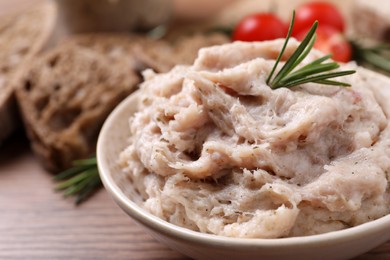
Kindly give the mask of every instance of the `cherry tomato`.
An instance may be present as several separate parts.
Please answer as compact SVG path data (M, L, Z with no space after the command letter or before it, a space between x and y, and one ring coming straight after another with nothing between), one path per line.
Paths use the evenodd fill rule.
M233 40L246 41L261 41L277 39L286 37L288 26L281 20L273 14L269 13L261 13L248 16L241 20L235 28L233 34Z
M316 36L316 41L313 47L327 54L332 54L332 59L339 62L347 62L351 60L352 54L352 46L343 34L334 28L326 25L319 25L316 32L317 38ZM309 31L310 27L308 27L301 31L296 37L299 41L303 40L307 32Z
M337 8L333 4L325 2L312 2L301 5L296 11L295 21L292 35L295 36L308 27L312 26L317 19L320 25L326 25L332 27L340 32L344 32L345 24L344 20L341 14Z

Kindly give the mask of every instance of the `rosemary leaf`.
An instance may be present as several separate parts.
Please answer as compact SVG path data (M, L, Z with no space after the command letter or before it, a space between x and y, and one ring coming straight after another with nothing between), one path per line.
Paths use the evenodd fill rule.
M294 80L308 76L315 74L332 70L339 68L339 65L335 62L330 62L332 63L320 64L315 64L311 66L305 67L302 68L296 71L285 77L281 83L283 82L287 82L293 80Z
M92 169L93 174L89 176L89 177L82 180L78 183L77 184L70 187L64 191L63 195L66 197L73 195L85 188L98 173L97 169Z
M302 53L303 54L300 54L296 61L294 63L289 72L290 72L300 64L307 56L310 52L314 45L316 39L316 35L314 34L313 34L308 44ZM315 33L315 30L314 31Z
M333 78L348 75L355 73L357 71L351 70L347 71L345 71L335 72L317 75L312 76L296 80L286 83L283 87L289 88L302 84L312 82L317 82L321 80L326 80L330 78ZM337 84L337 86L342 86L338 84ZM342 84L346 84L348 83L344 83ZM330 81L327 82L330 83Z
M305 70L318 65L323 64L323 62L327 60L332 56L330 55L326 55L322 57L313 61L306 65L300 68L299 70ZM337 62L331 62L332 64L336 64L338 69L339 65Z
M97 165L97 161L96 157L92 158L80 160L77 160L73 162L73 165L76 166L93 166Z
M330 80L319 80L314 82L317 83L325 85L331 85L335 86L348 87L350 86L350 84L342 82Z
M332 56L332 54L327 54L329 55L326 55L320 58L315 60L308 64L303 67L302 66L302 70L304 68L310 67L312 65L320 64L325 61L331 58Z
M74 196L76 197L75 204L78 205L83 202L88 198L98 189L102 186L97 166L97 161L95 157L92 158L81 160L74 161L74 167L66 170L53 178L56 181L61 181L55 188L56 191L62 191L64 196L65 197Z
M90 168L90 166L82 166L78 167L73 167L66 170L57 175L53 178L55 181L59 181L68 179Z
M67 188L85 179L87 179L92 175L94 174L93 168L92 170L87 170L75 176L68 180L63 182L56 186L56 190L62 190Z
M83 190L77 195L76 199L75 204L78 205L84 201L94 193L97 189L97 188L101 187L101 183L102 184L100 179L98 175L97 177L93 178Z
M374 51L370 51L366 50L361 53L362 58L366 60L365 61L381 69L386 71L390 71L390 59L384 57L378 53L377 53Z
M377 52L385 51L389 51L390 49L390 44L384 43L382 43L372 47L366 48L366 50Z
M281 51L278 56L274 65L269 76L266 81L266 82L269 86L270 82L270 81L277 67L278 63L279 63L284 52L286 47L287 47L288 41L290 39L292 32L295 19L295 11L294 9L292 16L288 31L288 33L286 37L286 39L284 43Z
M304 39L295 51L291 56L286 62L274 79L271 83L271 87L278 85L279 81L281 80L298 65L296 62L299 58L302 53L303 53L310 42L311 42L315 32L318 25L318 24L317 20L313 25L308 33L305 37Z

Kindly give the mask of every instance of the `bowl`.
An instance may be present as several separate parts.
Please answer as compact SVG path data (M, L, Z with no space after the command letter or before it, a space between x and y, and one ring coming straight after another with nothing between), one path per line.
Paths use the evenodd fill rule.
M273 239L249 239L225 237L197 232L171 224L149 213L136 203L139 199L136 192L128 185L123 185L121 178L121 169L117 163L119 155L126 146L129 133L129 126L128 119L137 109L139 94L135 92L121 103L111 114L106 121L100 133L97 149L97 158L100 175L106 189L120 207L137 222L146 228L154 238L181 253L196 259L258 259L262 258L283 259L345 259L357 256L385 242L390 239L390 214L377 220L344 230L309 236ZM364 70L364 72L378 77L378 83L385 81L389 85L389 80L383 76ZM385 93L382 98L390 98L390 93Z

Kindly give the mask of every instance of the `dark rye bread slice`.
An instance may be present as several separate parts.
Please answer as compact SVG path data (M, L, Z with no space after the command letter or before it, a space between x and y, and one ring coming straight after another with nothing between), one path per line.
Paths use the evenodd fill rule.
M172 42L164 41L151 42L153 41L138 43L136 46L135 56L139 63L148 68L151 68L157 72L167 72L174 66L178 64L192 64L200 48L227 43L230 41L228 37L220 33L205 34L199 33L191 35L183 36Z
M93 151L98 133L106 117L120 101L133 92L136 86L140 81L131 52L131 47L137 39L125 36L93 35L95 36L78 37L68 40L36 58L23 73L19 80L16 95L28 135L31 141L33 150L47 170L55 172L62 170L70 166L73 160L86 157ZM87 38L91 42L90 46L79 44Z
M57 12L54 3L47 2L28 10L8 17L3 17L0 21L0 143L9 136L18 124L18 118L14 95L14 82L21 67L31 59L44 47L50 36L55 24Z
M65 44L69 41L71 45L76 45L85 48L92 49L99 52L119 57L124 53L131 53L133 65L139 71L150 68L158 72L167 72L176 65L181 64L192 64L197 56L199 49L214 45L218 45L230 42L230 40L226 35L219 33L213 33L207 34L198 33L180 37L174 41L162 40L158 40L139 35L133 34L130 43L128 37L124 35L120 36L115 34L90 34L74 36L63 43ZM124 44L119 44L121 42Z

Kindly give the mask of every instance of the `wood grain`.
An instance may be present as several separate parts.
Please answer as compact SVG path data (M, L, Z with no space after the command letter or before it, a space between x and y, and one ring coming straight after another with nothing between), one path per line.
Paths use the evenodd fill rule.
M75 207L72 200L63 198L61 194L55 193L53 189L52 175L46 172L41 168L29 149L27 140L19 132L0 149L0 259L185 259L187 258L161 244L148 235L145 230L132 221L111 199L103 189L92 199L78 207ZM0 0L0 17L38 3L43 0ZM390 243L387 243L356 259L390 259ZM284 1L289 8L302 0ZM286 12L286 7L279 12ZM341 3L347 5L348 0ZM347 8L342 8L345 13Z
M15 12L19 12L27 9L44 1L46 0L0 0L0 16L2 16L15 13Z
M95 197L79 207L75 207L71 199L67 200L60 194L53 191L52 175L42 170L26 146L27 142L21 135L17 135L0 150L0 259L184 259L181 255L172 251L156 241L119 209L103 189Z

